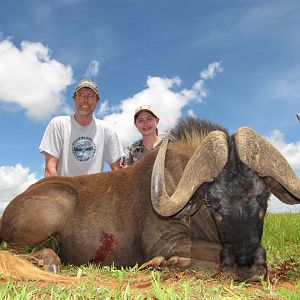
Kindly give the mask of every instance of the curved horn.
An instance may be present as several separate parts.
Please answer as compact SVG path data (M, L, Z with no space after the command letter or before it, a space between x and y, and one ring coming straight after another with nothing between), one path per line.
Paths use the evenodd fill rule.
M197 189L205 182L211 182L223 169L228 159L228 150L227 137L225 133L220 131L214 131L209 133L201 145L197 148L187 164L177 187L173 195L169 197L166 191L164 175L164 169L165 159L169 136L166 136L161 145L155 161L152 173L151 188L151 198L153 207L157 213L163 216L172 216L181 210L186 204Z
M246 164L250 168L256 171L260 176L264 177L269 176L286 188L289 192L297 198L300 199L300 181L299 179L287 161L279 151L266 140L254 132L252 129L243 127L243 128L238 129L235 135L235 141L238 154L242 162Z

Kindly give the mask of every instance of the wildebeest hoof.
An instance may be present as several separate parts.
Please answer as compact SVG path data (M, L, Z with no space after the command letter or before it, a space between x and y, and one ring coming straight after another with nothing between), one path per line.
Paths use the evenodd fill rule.
M164 262L165 262L165 258L161 256L158 256L144 263L140 266L140 269L151 268L157 268L161 267Z
M45 265L44 264L43 269L46 271L56 274L60 273L60 266L56 264L52 264L50 265Z
M190 267L191 263L191 259L189 258L182 257L178 256L172 256L168 259L167 260L163 257L162 256L158 256L143 264L140 268L140 269L149 268L168 268L184 270Z
M190 267L191 261L191 259L190 258L186 258L178 256L173 256L164 262L163 267L172 268L177 269L184 270Z

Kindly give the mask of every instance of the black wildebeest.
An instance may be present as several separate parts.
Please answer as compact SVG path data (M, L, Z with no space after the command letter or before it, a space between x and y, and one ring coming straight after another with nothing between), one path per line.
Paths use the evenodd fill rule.
M90 262L102 265L129 266L145 263L144 266L153 266L182 268L215 267L220 264L223 270L230 271L237 280L255 280L265 275L267 271L265 251L261 245L264 218L270 193L276 195L281 201L291 204L299 203L300 193L299 180L283 156L269 143L249 128L241 128L231 136L220 126L193 118L179 121L172 135L172 142L168 142L169 138L164 140L159 150L154 150L134 165L126 169L84 176L70 177L51 177L40 180L14 199L6 208L2 217L0 235L11 247L18 249L24 246L34 246L54 234L58 234L63 261L78 265Z

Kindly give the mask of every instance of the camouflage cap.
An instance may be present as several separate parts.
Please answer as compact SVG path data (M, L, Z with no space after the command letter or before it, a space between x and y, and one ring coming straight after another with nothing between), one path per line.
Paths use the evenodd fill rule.
M78 82L74 90L73 97L74 98L77 91L81 89L82 88L86 87L92 89L96 94L99 100L99 94L97 84L91 80L87 79L83 79Z

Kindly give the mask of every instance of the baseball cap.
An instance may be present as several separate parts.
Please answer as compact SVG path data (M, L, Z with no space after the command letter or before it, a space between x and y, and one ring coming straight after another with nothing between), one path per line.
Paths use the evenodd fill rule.
M157 114L153 108L149 105L142 105L138 107L137 107L135 111L134 118L134 122L135 122L137 117L139 113L143 111L147 111L149 112L157 118Z
M92 89L96 94L99 100L99 94L97 84L91 80L87 79L83 79L78 82L74 90L73 97L74 98L77 91L81 89L82 88L86 87Z

